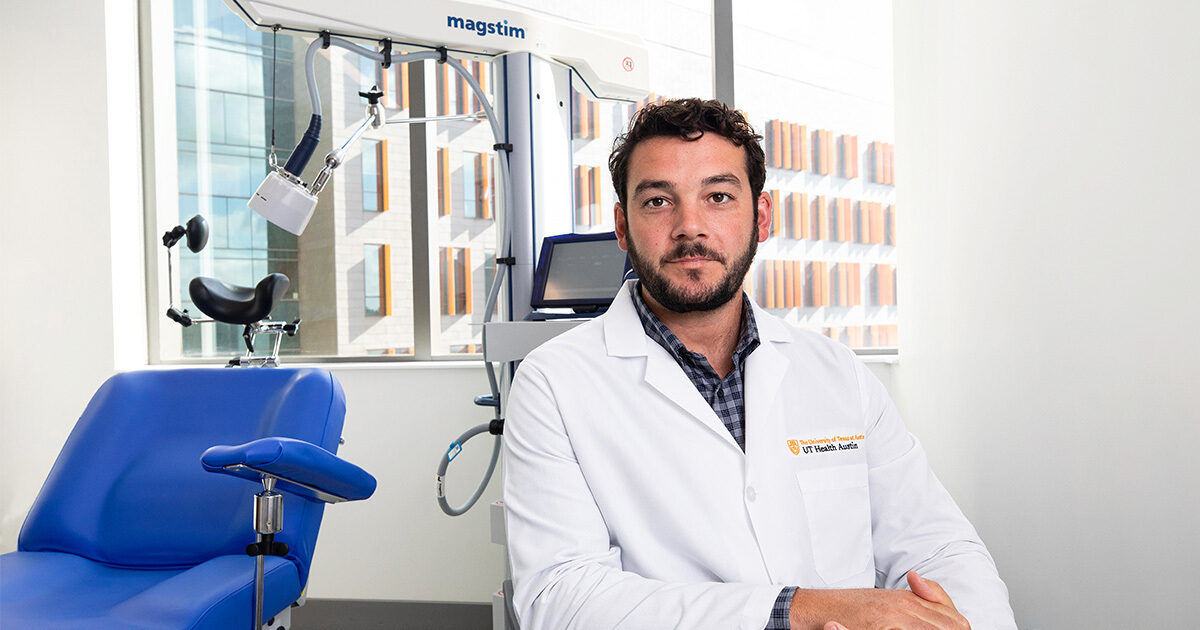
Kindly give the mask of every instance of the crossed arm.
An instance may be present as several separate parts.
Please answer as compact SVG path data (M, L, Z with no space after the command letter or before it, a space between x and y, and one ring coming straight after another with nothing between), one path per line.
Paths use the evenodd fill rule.
M907 582L911 590L857 589L798 590L792 600L790 624L793 630L968 630L970 623L958 612L949 596L938 583L922 578L914 571L907 574Z

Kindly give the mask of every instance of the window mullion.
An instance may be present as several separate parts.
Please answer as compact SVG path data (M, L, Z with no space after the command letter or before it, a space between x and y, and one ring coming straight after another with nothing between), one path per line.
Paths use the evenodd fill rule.
M429 203L429 125L418 124L410 127L410 152L412 244L413 329L414 355L417 360L431 360L431 263L431 227ZM413 118L425 117L427 110L425 62L408 63L409 107L409 116Z

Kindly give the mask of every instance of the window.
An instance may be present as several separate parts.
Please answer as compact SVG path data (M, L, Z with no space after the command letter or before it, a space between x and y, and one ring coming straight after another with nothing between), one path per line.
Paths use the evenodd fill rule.
M394 79L392 83L394 86L394 92L390 97L390 105L401 110L408 110L410 107L410 92L409 79L410 73L409 68L410 64L406 63L395 63L390 71L394 74ZM400 55L407 54L407 53L401 51Z
M471 314L473 310L473 300L471 282L471 263L470 248L444 247L440 249L440 274L442 287L441 296L441 302L442 314L448 316L458 316Z
M477 171L479 154L465 153L463 163L462 189L463 193L463 215L468 218L475 218L481 213L478 207L478 187Z
M573 170L574 216L575 231L580 233L607 231L614 229L614 220L610 210L617 201L606 162L615 136L622 131L635 110L632 104L620 102L600 102L593 100L577 89L573 89L572 108L572 141L575 165Z
M485 290L490 290L496 275L496 255L494 249L485 249L484 254L484 284Z
M752 298L789 322L822 333L858 349L895 348L897 333L895 210L891 40L892 10L890 1L876 0L849 5L808 0L758 0L734 4L735 105L747 113L752 125L763 135L768 170L765 188L773 201L772 238L762 244L746 285Z
M371 88L375 88L384 93L384 100L380 101L386 106L390 105L388 97L388 73L382 70L379 64L375 63L369 59L355 55L359 68L360 79L359 80L359 91L366 91Z
M482 107L466 80L448 65L440 64L436 68L436 76L437 112L439 116L474 113L480 111ZM462 64L479 83L486 93L492 93L490 64L477 61L466 61Z
M389 186L389 165L407 176L411 130L400 124L371 131L372 138L361 145L361 154L336 171L322 195L322 205L302 239L273 226L246 207L246 201L267 173L273 131L279 163L285 163L293 146L308 124L309 103L300 68L310 38L252 31L221 0L180 0L149 4L153 18L145 23L149 36L172 54L148 57L149 73L155 85L169 85L174 99L154 102L156 145L175 146L175 151L154 153L159 172L175 174L155 181L157 189L171 191L178 204L154 206L159 233L199 213L210 223L210 244L197 255L180 247L174 293L193 314L199 314L186 297L190 278L206 276L251 288L270 272L287 274L291 287L271 314L272 320L302 319L301 333L282 340L282 354L312 356L362 356L374 352L396 355L414 355L411 195L407 185ZM376 84L394 101L405 101L408 88L395 64L387 73L337 48L322 52L332 71L319 74L326 103L323 139L338 147L363 115L364 101L357 92ZM157 359L168 361L191 357L224 358L244 351L240 325L207 324L182 328L165 318L155 324ZM303 175L310 181L321 161L319 153ZM165 277L165 266L154 275Z
M192 5L182 2L169 22L173 29L160 35L171 40L174 55L175 137L176 152L164 158L174 162L177 180L164 183L176 190L177 208L162 208L160 223L169 226L185 223L190 217L201 213L211 226L208 246L198 254L177 247L179 266L174 292L192 314L200 313L188 297L187 284L195 276L210 276L235 285L252 286L269 273L280 272L288 276L292 284L271 318L290 321L299 315L299 250L296 237L272 225L245 208L248 181L265 177L270 137L266 124L273 112L263 84L270 86L272 48L263 44L263 35L248 30L217 1ZM162 343L174 357L196 357L235 354L245 350L240 328L230 325L202 325L182 329L170 322ZM290 121L293 106L292 73L294 52L290 39L281 38L277 53L274 112L277 119ZM276 145L290 147L295 141L294 127L288 122L277 129ZM280 352L293 355L299 351L298 337L284 337Z
M392 316L391 288L391 267L390 244L376 245L369 244L364 247L364 262L363 266L364 282L365 314L369 316Z
M602 168L597 166L581 166L575 166L575 178L574 183L576 212L575 217L576 226L586 227L606 225L604 208L602 199L603 185Z
M870 179L872 183L894 185L893 163L894 145L884 142L872 142L870 146L868 171L871 175Z
M588 99L580 92L576 90L573 94L573 103L572 114L573 120L572 129L573 137L579 139L597 139L600 135L600 104Z
M468 151L463 153L462 170L462 182L463 216L467 218L475 218L488 219L492 218L492 207L494 200L494 194L491 175L493 160L492 156Z
M183 251L174 294L186 296L187 281L199 274L250 287L271 271L288 274L292 284L272 319L303 318L302 334L283 339L283 352L308 356L418 355L428 358L479 350L482 302L495 272L497 173L490 127L479 120L441 120L416 127L395 124L371 131L358 159L335 171L309 229L319 236L300 239L271 225L244 205L266 173L272 140L282 163L308 124L309 104L301 66L311 37L253 32L221 0L179 0L149 4L154 15L170 15L166 28L147 27L172 53L147 58L155 85L169 85L174 96L154 103L155 145L175 148L153 156L167 174L154 183L178 202L156 205L159 232L201 213L213 228L208 249L196 255ZM750 295L789 321L868 348L895 346L897 313L896 216L891 98L891 5L883 0L869 0L868 10L814 1L762 1L738 2L734 16L737 105L765 137L768 165L766 188L775 203L772 232L745 283ZM513 0L508 6L559 17L576 24L638 34L647 42L651 95L637 103L597 99L576 73L569 101L572 162L562 176L572 178L575 202L563 204L577 232L611 231L616 197L606 165L612 143L638 107L670 97L713 96L711 3L672 3L667 11L652 3L616 0L600 12L585 4ZM339 147L364 111L358 91L376 85L390 113L403 108L406 116L463 115L479 111L482 105L464 80L445 65L427 61L384 68L336 48L319 53L330 64L318 87L326 102L325 140ZM242 350L240 328L226 325L180 327L164 319L156 329L159 358L225 356ZM464 64L489 96L495 93L496 72L489 62L469 61ZM311 180L320 156L304 175ZM415 302L430 306L416 314Z
M475 119L451 119L429 124L430 159L435 162L435 179L429 195L437 201L430 205L430 242L437 245L435 263L439 279L436 289L431 290L431 303L438 309L431 315L430 352L434 357L478 353L482 346L482 306L490 286L487 267L477 254L495 250L497 243L495 217L497 193L494 145L496 141L486 121ZM444 116L458 116L479 112L483 107L466 80L444 64L425 62L426 76L434 76L435 92L427 101L429 110ZM495 95L491 64L472 61L462 63L487 95Z
M607 165L614 139L626 129L628 122L639 108L649 103L660 103L669 97L712 97L712 5L703 3L690 5L672 4L669 11L652 10L646 3L629 1L611 5L612 11L596 12L588 9L586 5L562 4L556 10L567 19L621 32L632 32L642 37L647 47L651 89L656 92L635 103L595 99L588 87L576 74L572 74L571 118L574 171L574 230L581 233L611 231L615 226L613 210L618 199L613 188Z
M438 203L437 207L439 216L447 217L451 215L452 207L450 156L450 150L447 146L436 150Z
M373 140L367 139L362 141L361 161L362 165L362 207L365 212L387 211L389 197L387 175L387 140Z

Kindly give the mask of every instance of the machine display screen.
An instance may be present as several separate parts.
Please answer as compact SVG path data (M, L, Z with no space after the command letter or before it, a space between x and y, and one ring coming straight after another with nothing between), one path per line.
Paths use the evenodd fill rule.
M626 268L626 253L618 247L615 235L608 233L599 235L566 235L546 239L538 266L532 306L536 308L546 306L607 306L621 286Z

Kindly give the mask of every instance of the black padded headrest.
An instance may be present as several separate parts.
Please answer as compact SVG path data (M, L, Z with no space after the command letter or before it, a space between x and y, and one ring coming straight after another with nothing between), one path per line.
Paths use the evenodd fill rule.
M206 245L209 234L207 223L201 215L195 215L186 223L186 240L188 249L194 253L199 253Z
M250 324L266 319L291 284L286 274L272 273L264 278L253 288L231 285L214 278L204 277L193 278L189 284L189 293L193 302L201 312L218 321L235 324Z

